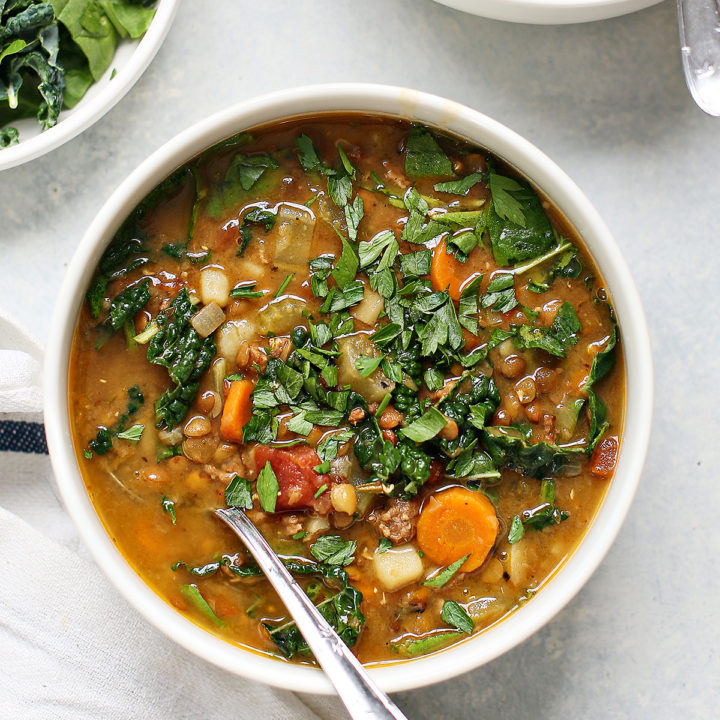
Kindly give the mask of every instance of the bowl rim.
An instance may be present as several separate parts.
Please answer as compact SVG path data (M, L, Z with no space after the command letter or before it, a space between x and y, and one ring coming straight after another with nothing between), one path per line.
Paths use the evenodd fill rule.
M508 128L471 108L438 96L406 88L372 84L339 83L292 88L245 101L213 115L177 135L143 161L106 201L83 237L69 265L54 308L45 359L45 417L47 441L55 477L66 508L99 566L131 605L152 624L188 650L225 669L250 679L295 691L324 694L333 693L331 684L319 669L278 660L225 642L181 615L140 579L113 543L89 499L74 452L70 427L67 389L69 352L77 315L92 271L117 228L140 200L169 173L207 147L244 129L296 116L327 112L360 112L399 116L428 124L468 139L509 162L547 194L577 229L603 273L618 316L625 355L627 386L625 428L616 472L598 512L579 545L532 601L489 629L437 653L412 660L370 666L370 674L385 692L404 691L446 680L489 662L529 637L571 600L593 573L609 549L629 509L639 481L649 441L652 412L653 371L649 336L642 305L627 264L606 225L577 185L539 149Z
M13 146L0 150L0 171L18 166L49 153L83 132L97 122L119 102L141 77L163 44L179 7L180 0L159 0L155 14L146 33L138 41L119 40L134 47L126 62L113 75L115 62L121 45L116 48L112 63L102 78L92 85L90 89L96 91L85 97L72 109L64 110L56 125Z
M636 12L657 4L662 0L434 0L438 3L450 8L471 14L502 21L526 24L549 25L586 23L616 17Z

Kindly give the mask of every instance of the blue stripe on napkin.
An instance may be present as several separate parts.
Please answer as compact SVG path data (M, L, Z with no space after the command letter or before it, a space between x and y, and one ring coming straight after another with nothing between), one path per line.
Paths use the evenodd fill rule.
M41 423L35 423L20 421L0 421L0 451L8 451L44 454L48 453L44 427Z

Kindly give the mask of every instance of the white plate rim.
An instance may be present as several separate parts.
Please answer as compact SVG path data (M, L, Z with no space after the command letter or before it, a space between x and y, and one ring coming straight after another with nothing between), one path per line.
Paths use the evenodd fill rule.
M119 102L142 75L160 48L169 30L181 0L159 0L155 15L147 31L128 60L107 85L98 94L91 98L85 98L53 127L25 141L21 138L19 144L0 150L0 171L26 163L51 151L75 137L94 124Z

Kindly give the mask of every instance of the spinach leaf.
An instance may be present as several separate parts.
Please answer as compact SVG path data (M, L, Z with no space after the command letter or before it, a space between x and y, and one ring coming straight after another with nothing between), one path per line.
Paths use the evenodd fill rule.
M435 407L430 407L422 416L399 431L400 434L416 442L424 442L434 437L444 428L448 421L446 417Z
M144 425L140 424L137 424L125 430L117 433L116 437L136 443L139 442L140 439L144 430Z
M311 139L306 134L302 134L295 139L295 144L298 154L298 159L304 171L308 173L325 168L325 166L320 159L316 149Z
M522 195L523 187L520 183L511 178L499 175L495 173L489 173L488 183L492 198L495 211L501 219L507 219L520 226L525 228L526 220L522 205L514 195L518 194Z
M442 620L448 624L467 634L471 634L474 628L474 623L463 607L454 601L446 600L443 605L441 616Z
M253 508L252 495L252 490L250 481L235 474L225 491L225 502L228 507L239 507L243 509L249 510Z
M180 587L183 594L195 608L212 621L215 625L221 627L227 624L215 614L210 606L201 593L196 584L188 584Z
M377 553L382 554L393 547L392 541L385 537L380 537L378 542L378 546Z
M51 0L57 18L68 30L73 40L80 48L87 59L89 69L94 81L98 81L109 67L115 52L118 36L111 22L97 3L89 3L84 0Z
M266 154L247 156L241 153L237 153L231 162L226 172L224 181L227 183L239 183L243 190L247 191L251 189L267 169L277 169L279 166L277 160Z
M355 363L355 367L363 378L366 378L374 372L380 365L383 359L383 356L376 357L372 357L361 355L356 358Z
M568 513L549 503L545 503L539 507L524 511L520 514L514 516L508 538L508 542L511 544L517 543L524 535L527 530L541 530L547 527L559 524L570 517Z
M461 195L465 196L473 186L485 179L485 174L476 172L456 180L438 183L433 186L436 191L451 194Z
M491 173L489 183L492 196L487 218L487 227L495 260L499 266L507 266L535 258L543 254L552 246L554 239L553 229L537 195L528 185Z
M447 297L440 306L425 312L432 313L430 319L420 333L420 338L422 342L422 352L424 356L429 356L436 352L439 347L443 347L447 345L454 350L458 349L463 343L463 337L453 303L447 293L439 293Z
M401 273L404 278L427 275L430 274L432 254L430 250L423 250L421 251L402 254L400 257L400 263Z
M348 231L348 236L351 242L356 242L358 226L364 215L364 205L362 197L357 194L352 203L347 203L344 209Z
M607 415L607 407L601 398L591 389L593 385L603 379L613 368L615 361L615 348L617 344L617 326L611 306L607 305L613 325L610 337L603 350L597 353L593 360L588 378L584 386L588 399L587 411L590 423L587 450L588 454L592 453L595 448L602 438L609 427L609 423L606 419Z
M164 496L162 499L161 504L164 512L168 513L174 526L176 523L176 516L175 503L170 499Z
M342 252L340 257L332 271L332 275L340 289L344 290L349 283L354 280L357 272L359 263L356 251L349 242L342 238Z
M255 291L254 289L257 283L254 281L250 281L238 285L230 291L230 296L237 299L253 299L262 297L264 293L263 291Z
M327 297L329 291L328 289L327 280L333 269L333 262L335 258L333 255L324 255L309 261L311 290L316 298L323 298ZM349 273L349 265L347 271L343 269L343 278Z
M273 414L269 412L254 411L250 420L242 429L243 439L244 443L248 443L255 442L267 445L275 439L277 433L277 429L273 422L274 418Z
M264 511L270 513L274 514L279 490L279 482L268 460L265 465L260 471L257 477L256 487L261 506ZM245 439L245 434L243 430L243 436Z
M131 0L122 1L114 0L100 0L100 4L106 14L119 34L123 37L128 35L134 39L142 37L148 29L155 15L155 8L148 7L149 2L139 2Z
M320 603L316 607L349 648L354 645L366 619L359 608L362 598L361 593L348 584L343 590ZM310 655L311 651L294 622L290 622L275 628L268 623L263 623L271 638L278 648L286 657L291 658L298 654Z
M353 540L344 541L339 535L327 535L319 537L317 541L310 546L310 552L318 561L331 565L346 566L352 563L354 559L354 554L357 548L357 543Z
M342 171L333 171L333 174L328 174L327 180L328 186L328 194L336 205L343 208L347 206L352 194L352 181L349 175Z
M446 646L451 642L463 636L462 631L443 631L418 637L402 638L399 642L390 644L390 649L395 652L411 657L427 654Z
M242 257L252 238L251 224L259 224L263 226L266 232L272 229L277 217L276 212L266 208L256 207L245 214L239 229L239 248L237 252L237 257Z
M376 260L383 254L379 269L385 269L391 266L398 252L399 248L397 241L393 233L389 229L381 232L370 241L358 243L359 267L362 269L366 268Z
M515 295L514 279L514 275L510 273L497 273L491 280L487 287L485 296L483 298L481 303L483 308L491 308L495 311L501 313L507 312L519 305Z
M427 128L417 126L412 128L406 142L405 165L406 174L410 177L424 177L453 175L452 163L440 146L435 138Z
M438 588L442 587L448 583L468 558L469 558L470 554L468 554L454 562L423 583L425 585L431 587Z

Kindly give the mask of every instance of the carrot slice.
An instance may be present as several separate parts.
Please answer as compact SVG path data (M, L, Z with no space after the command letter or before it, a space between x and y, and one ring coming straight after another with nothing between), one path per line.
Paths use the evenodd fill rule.
M458 302L464 285L478 274L473 272L469 277L466 264L457 261L454 256L446 252L447 244L443 238L433 250L430 275L432 287L436 291L447 291L453 301Z
M248 423L252 416L252 405L251 396L255 385L249 380L244 379L232 382L225 402L221 419L220 432L224 438L233 442L243 442L242 427Z
M499 524L494 507L488 498L481 493L458 487L454 487L433 495L428 499L419 517L417 528L417 542L424 554L434 562L443 565L449 565L465 555L470 555L459 570L469 572L481 566L494 546Z

